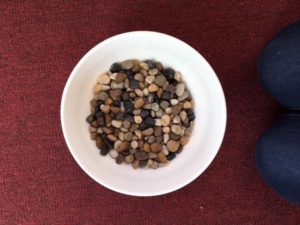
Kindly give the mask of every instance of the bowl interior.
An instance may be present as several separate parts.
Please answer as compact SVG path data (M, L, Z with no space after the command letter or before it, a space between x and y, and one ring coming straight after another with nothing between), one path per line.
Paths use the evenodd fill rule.
M61 107L61 117L63 132L68 146L74 158L86 173L99 183L113 190L126 194L140 196L149 196L167 193L180 188L192 181L206 169L217 153L223 138L226 124L226 108L224 96L221 86L214 72L204 58L192 48L183 42L170 36L154 32L131 32L115 36L97 45L83 57L74 69L65 87ZM92 98L92 87L96 82L98 75L108 70L113 62L125 60L126 59L154 59L162 62L164 66L169 66L181 72L195 100L195 110L196 116L194 129L190 141L184 148L181 154L176 157L168 166L156 170L144 169L134 170L128 165L117 165L109 156L101 157L94 141L90 140L87 124L85 118L90 114L90 107L89 103Z

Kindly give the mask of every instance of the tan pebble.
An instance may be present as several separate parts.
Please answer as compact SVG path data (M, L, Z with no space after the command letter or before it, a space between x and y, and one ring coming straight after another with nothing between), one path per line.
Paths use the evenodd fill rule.
M143 131L142 132L143 135L148 136L152 135L153 133L153 128L149 128L147 129L146 129Z
M142 134L140 130L137 130L134 132L135 134L138 138L139 139L143 138L142 137Z
M147 70L149 70L149 65L148 64L144 62L140 62L139 65L142 69Z
M113 106L111 106L110 109L113 113L117 114L117 113L121 112L121 108Z
M152 110L151 112L151 116L154 117L155 117L155 111Z
M129 79L125 79L124 84L124 86L127 90L129 87Z
M162 127L161 122L159 118L156 118L155 121L155 126L160 127L161 125Z
M135 160L132 164L132 168L135 169L139 168L139 160Z
M115 81L119 82L123 82L127 77L127 75L123 73L118 73L115 79Z
M128 95L132 98L135 98L136 96L136 94L132 92Z
M158 86L163 87L167 81L165 76L161 75L155 77L155 81L154 81Z
M144 82L145 78L141 73L138 73L134 75L134 79L140 82Z
M170 122L170 116L166 114L165 114L161 117L160 121L162 126L168 126Z
M144 88L146 89L143 89L143 94L144 96L148 96L149 94L148 88Z
M189 136L183 136L180 141L181 146L182 145L186 145L189 141Z
M142 89L144 89L146 87L144 83L140 82L139 84L139 88Z
M165 163L168 161L164 153L163 152L159 152L158 154L158 158L160 162Z
M150 147L152 152L157 153L161 151L162 149L162 145L159 143L152 143Z
M142 107L145 103L145 102L144 98L141 97L139 98L136 100L135 99L134 106L137 110L138 109Z
M151 159L150 158L147 162L147 167L149 167L153 164L153 160Z
M135 135L133 135L132 139L133 141L137 141L138 139L139 138Z
M108 84L110 83L110 76L106 74L103 74L99 76L98 79L98 83L101 84L105 84L103 85Z
M166 133L170 133L170 127L163 127L163 132Z
M171 131L175 134L178 135L180 135L182 130L181 126L177 125L172 125L171 127Z
M127 132L129 130L124 127L122 127L119 129L123 132Z
M180 83L176 85L176 91L175 92L177 96L182 96L185 90L185 84L184 83Z
M113 101L111 98L107 98L105 101L105 105L110 105L114 102Z
M114 149L112 149L109 153L110 156L115 159L117 158L119 153Z
M187 115L186 111L181 111L180 113L180 117L183 122L187 119Z
M152 107L152 103L148 103L144 105L143 108L146 109L151 109Z
M189 136L190 136L192 132L192 128L186 128L184 134L184 135Z
M183 104L183 108L186 109L192 108L192 104L190 102L186 102Z
M122 62L121 61L121 65L122 69L127 70L131 69L134 65L133 61L131 60L126 60Z
M155 161L153 161L153 162L150 166L151 169L157 169L158 167L158 163Z
M160 99L161 98L163 93L163 89L162 88L159 88L158 92L157 90L157 95Z
M162 154L163 153L166 155L170 154L169 153L169 152L166 146L164 145L162 150Z
M141 111L141 109L135 109L133 112L134 115L140 115Z
M121 128L122 124L122 121L118 120L112 120L112 126L117 128Z
M157 154L152 152L149 153L149 158L152 159L153 159L157 158Z
M97 133L90 133L90 138L93 140L95 140L97 136Z
M117 137L111 134L107 135L107 138L111 141L116 141L117 139Z
M154 82L155 78L154 76L148 76L146 77L146 81L148 84L152 84Z
M110 106L108 105L101 105L100 108L103 113L109 113L110 111Z
M111 84L111 89L120 89L124 88L124 82L121 82L119 83L115 81L112 81Z
M165 109L165 111L167 114L171 114L172 112L172 108L168 107Z
M169 134L167 133L166 132L163 136L163 140L164 144L168 144L167 143L169 139Z
M161 136L162 134L162 130L164 130L160 127L156 127L154 130L154 135L157 136Z
M118 141L115 141L114 145L114 149L117 149L122 142L121 140L116 140Z
M182 108L182 105L180 104L178 104L172 107L172 113L175 115L179 114Z
M99 84L95 84L97 85L94 85L93 89L93 93L96 94L100 92L101 90L101 85Z
M148 74L147 70L143 69L142 68L139 72L145 76L145 77L149 75Z
M132 140L132 136L133 136L131 132L127 132L125 135L125 141L131 141Z
M127 129L129 129L131 127L131 123L127 120L124 120L123 123L123 127Z
M176 71L174 75L174 79L179 82L181 81L181 77L182 77L181 73L178 71Z
M112 99L116 99L122 95L123 91L120 89L113 89L115 90L111 90L110 89L109 94L112 98Z
M125 162L128 163L132 163L134 160L134 156L133 155L129 155L125 157Z
M139 115L135 116L134 115L134 119L135 123L139 124L143 122L141 121L143 121L141 116Z
M103 127L101 128L104 133L107 134L111 134L112 132L112 128L110 127L111 128L107 127Z
M122 142L118 147L116 150L119 152L122 152L128 149L130 145L130 143L126 141L124 142Z
M148 73L149 75L153 76L157 74L158 73L158 69L156 68L149 70Z
M189 94L186 90L181 97L180 95L178 98L179 101L182 101L188 98L189 96Z
M136 141L132 141L131 143L131 147L134 149L136 149L138 146L138 142Z
M109 75L111 80L115 80L117 75L117 73L113 73Z
M167 147L170 152L176 152L177 151L179 147L179 143L178 142L173 140L169 140L167 144Z
M135 92L137 96L142 97L144 96L144 94L142 90L140 89L135 89Z
M144 143L143 146L143 150L146 152L150 152L151 151L150 144L148 143Z
M172 123L178 124L182 121L181 120L180 116L175 116L172 121L174 122Z

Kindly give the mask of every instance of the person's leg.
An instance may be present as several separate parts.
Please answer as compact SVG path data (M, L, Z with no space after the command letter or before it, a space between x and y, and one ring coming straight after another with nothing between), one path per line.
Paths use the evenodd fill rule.
M261 83L264 88L282 104L291 109L300 109L300 21L299 21L286 27L274 37L264 49L260 58L258 61L258 70Z
M273 188L278 193L289 201L295 203L300 204L300 114L288 115L284 116L270 129L259 139L257 144L256 159L258 168L262 176Z

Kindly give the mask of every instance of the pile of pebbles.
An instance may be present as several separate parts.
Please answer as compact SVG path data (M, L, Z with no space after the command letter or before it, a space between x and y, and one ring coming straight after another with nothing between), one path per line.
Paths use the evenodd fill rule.
M119 164L125 163L131 164L134 169L148 167L154 169L166 165L172 160L182 151L183 146L187 144L193 128L195 116L193 108L194 103L191 95L182 79L181 73L170 68L164 68L161 63L151 60L140 61L138 60L126 60L122 62L112 64L109 71L100 75L97 82L93 88L94 97L91 101L91 113L86 119L89 124L89 131L92 140L95 140L97 148L99 149L102 156L110 155Z

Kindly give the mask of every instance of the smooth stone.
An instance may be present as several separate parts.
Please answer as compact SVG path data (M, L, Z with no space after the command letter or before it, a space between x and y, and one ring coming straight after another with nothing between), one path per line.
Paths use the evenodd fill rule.
M185 88L185 84L184 83L180 83L176 85L176 92L175 92L177 96L182 96L184 94Z

